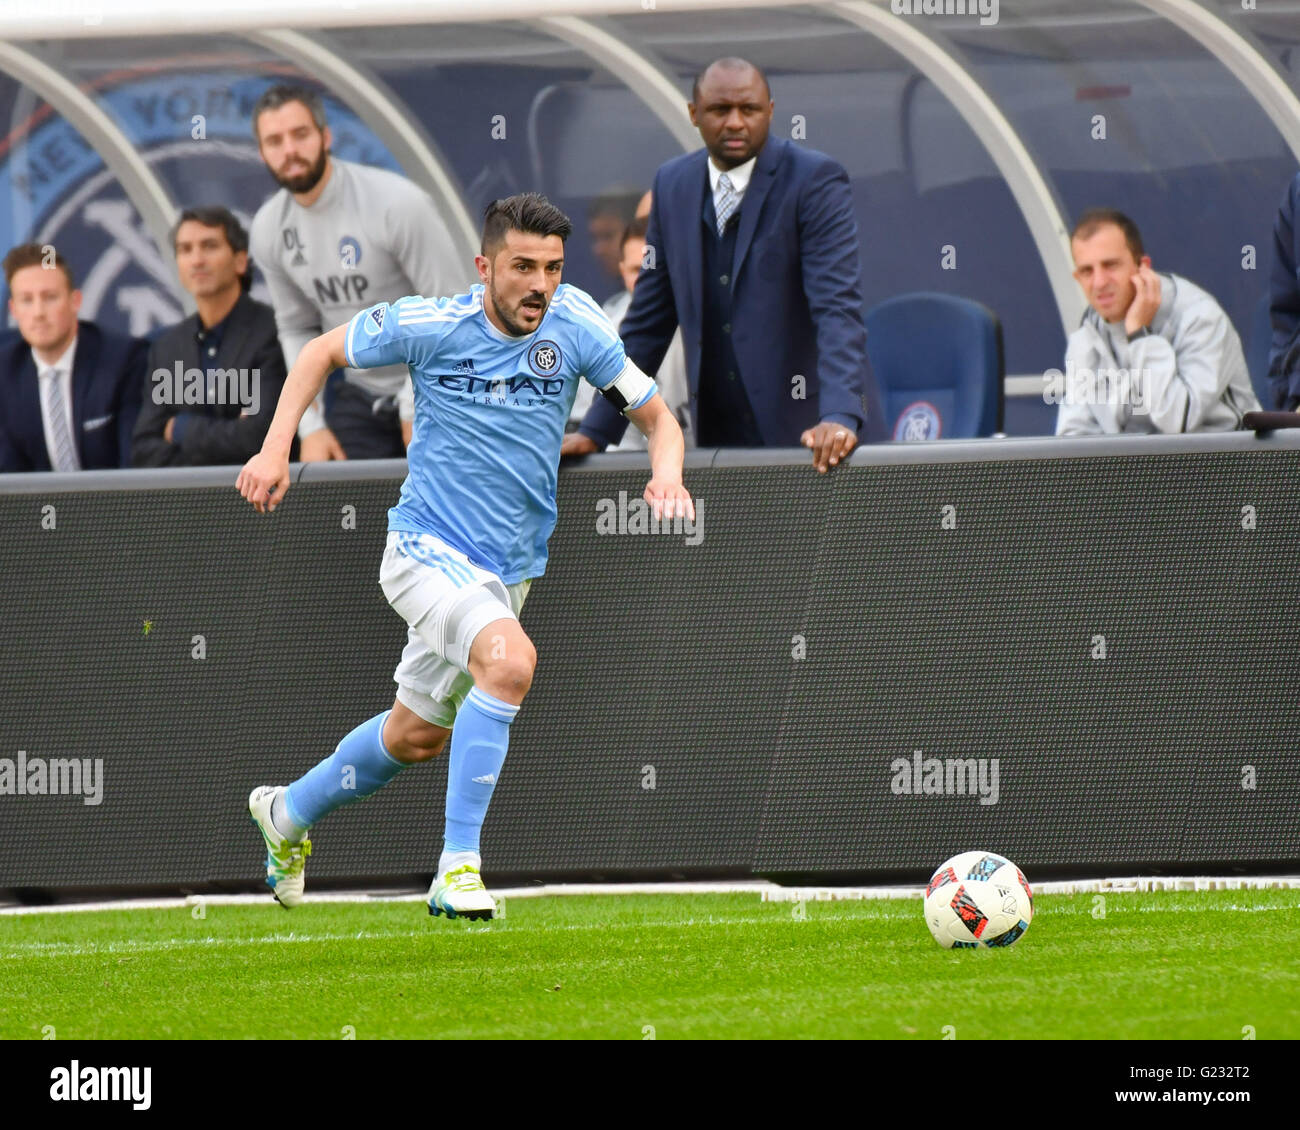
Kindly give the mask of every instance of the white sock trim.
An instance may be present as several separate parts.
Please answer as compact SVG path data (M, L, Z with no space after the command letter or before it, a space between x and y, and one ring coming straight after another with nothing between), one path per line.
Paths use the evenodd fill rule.
M444 850L440 857L438 865L438 877L443 876L449 871L468 864L481 871L481 857L479 853L466 851L450 852Z

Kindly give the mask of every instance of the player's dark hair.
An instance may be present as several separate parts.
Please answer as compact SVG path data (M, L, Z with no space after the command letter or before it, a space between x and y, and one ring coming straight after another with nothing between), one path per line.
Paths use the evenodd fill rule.
M269 87L259 98L252 111L252 130L255 141L261 142L258 130L258 121L264 112L278 109L289 103L298 102L302 104L308 109L317 128L323 130L327 124L324 102L320 94L311 88L298 84L281 83Z
M51 245L32 242L16 246L7 253L3 260L3 268L6 284L11 285L13 277L18 271L33 266L38 266L61 270L65 277L70 291L76 289L76 283L71 267L58 250Z
M239 219L229 209L219 205L188 207L181 214L171 233L171 239L174 253L180 228L187 221L196 222L205 227L222 229L233 253L249 251L249 236ZM246 292L251 288L252 271L251 264L240 277L241 287Z
M565 242L572 232L572 222L561 210L539 193L522 193L494 201L486 208L480 253L491 260L505 243L506 233L511 230L542 236L558 235Z
M630 239L646 239L648 232L648 217L639 217L632 220L625 229L620 242L620 251Z
M1143 243L1138 228L1132 219L1118 210L1098 207L1087 209L1079 218L1071 234L1071 242L1075 239L1087 240L1102 226L1112 224L1120 228L1135 261L1140 261L1145 254Z
M772 98L770 82L762 68L748 60L738 57L723 57L712 62L705 67L695 76L692 86L692 102L698 103L700 99L700 87L706 73L714 67L735 71L752 68L762 80L769 102Z

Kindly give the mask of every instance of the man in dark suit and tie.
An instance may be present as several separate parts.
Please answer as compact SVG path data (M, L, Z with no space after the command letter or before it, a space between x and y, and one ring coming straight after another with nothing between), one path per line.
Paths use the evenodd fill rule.
M706 149L671 160L659 169L654 180L647 245L656 256L642 271L619 331L629 357L644 371L655 374L679 324L685 341L692 416L699 446L805 446L812 449L814 466L823 473L849 454L858 441L886 439L880 397L868 361L860 292L857 233L847 172L826 155L768 136L774 106L765 75L743 59L727 58L712 63L697 79L688 108ZM562 455L586 454L618 442L627 424L615 407L597 395L578 432L565 437Z
M148 382L134 435L132 460L135 466L208 465L241 465L260 450L274 414L286 373L272 308L250 298L249 235L236 216L224 207L212 206L184 210L174 230L173 241L181 283L196 299L197 312L161 333L149 351Z
M73 471L129 466L131 433L140 407L148 343L112 334L77 318L82 298L66 260L52 246L32 243L15 247L4 257L3 268L9 291L9 308L18 323L18 332L0 336L0 473L31 471Z

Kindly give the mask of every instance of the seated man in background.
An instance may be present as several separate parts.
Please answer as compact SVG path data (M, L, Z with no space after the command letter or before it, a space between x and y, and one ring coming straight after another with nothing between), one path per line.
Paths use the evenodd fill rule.
M1288 187L1274 225L1274 259L1270 285L1270 319L1272 331L1269 359L1268 375L1274 409L1295 410L1300 406L1300 229L1296 224L1297 209L1300 204L1300 173Z
M636 218L627 227L622 238L619 268L626 289L603 304L602 309L617 330L628 309L644 257L648 224L648 203L647 215ZM679 329L655 377L666 404L682 428L686 448L695 446L691 429L688 390L683 346ZM591 404L596 389L583 381L575 399L566 430L573 431L577 429ZM639 429L628 429L623 439L608 451L647 450L647 441Z
M248 297L251 280L247 231L227 208L213 206L184 210L172 236L181 284L196 299L197 313L162 331L150 349L142 407L133 438L132 462L136 466L243 464L260 450L275 410L286 375L273 309Z
M30 243L14 247L2 261L9 292L9 310L18 323L18 332L0 337L0 472L92 470L130 466L130 442L144 384L147 342L104 331L92 323L77 320L82 298L67 262L52 246Z
M1241 428L1244 413L1260 408L1251 385L1240 340L1227 315L1211 295L1178 275L1154 273L1135 224L1120 211L1090 208L1079 220L1070 239L1077 278L1091 307L1067 344L1063 390L1058 387L1057 435L1145 434L1235 430Z

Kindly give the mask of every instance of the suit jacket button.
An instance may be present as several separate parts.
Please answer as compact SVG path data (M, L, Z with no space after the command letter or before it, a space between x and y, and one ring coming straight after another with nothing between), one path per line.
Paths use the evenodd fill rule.
M719 283L724 286L728 285L730 280L728 275L724 274L719 277Z

